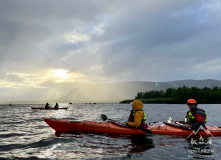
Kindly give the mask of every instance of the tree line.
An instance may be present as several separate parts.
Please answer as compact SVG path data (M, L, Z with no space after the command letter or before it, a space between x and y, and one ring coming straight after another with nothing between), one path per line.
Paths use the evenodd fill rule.
M141 100L144 103L159 103L178 104L182 104L187 102L187 100L191 98L196 100L198 104L217 104L221 103L221 87L214 86L210 88L208 87L201 88L193 87L189 88L189 87L184 86L176 89L174 88L169 88L165 91L161 90L160 91L156 90L154 90L147 92L139 92L135 97L135 99ZM132 100L124 100L119 103L128 103L134 101Z

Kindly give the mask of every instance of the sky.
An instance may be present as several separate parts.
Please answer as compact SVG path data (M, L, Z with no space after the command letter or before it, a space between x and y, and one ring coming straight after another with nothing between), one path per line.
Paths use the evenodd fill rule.
M88 84L133 81L149 81L158 82L191 79L212 79L221 80L221 8L221 2L217 0L145 0L134 1L134 0L59 0L21 0L17 1L11 0L0 0L0 100L41 100L59 98L65 95L74 88Z

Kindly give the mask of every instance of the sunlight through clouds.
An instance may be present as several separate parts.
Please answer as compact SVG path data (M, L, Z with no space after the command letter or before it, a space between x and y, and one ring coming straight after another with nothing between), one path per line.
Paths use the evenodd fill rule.
M39 1L31 3L24 1L2 1L0 8L0 20L1 24L0 31L0 87L3 91L0 93L6 97L15 96L10 99L34 99L38 100L47 98L52 99L61 97L77 87L91 84L134 81L151 81L156 82L170 81L184 79L221 79L220 69L221 69L220 53L221 47L220 43L221 31L219 27L221 24L221 2L218 0L206 0L184 1L170 0L157 2L153 0L147 1L106 1L98 0L87 1L87 5L82 1L71 1L63 2L56 0L50 1Z
M68 74L68 70L59 69L57 70L53 70L54 76L55 77L63 79L68 79L70 76L70 74Z
M49 72L49 76L45 79L46 81L51 80L55 82L56 83L63 83L67 82L72 83L79 83L77 82L85 83L89 81L85 80L85 76L81 73L77 72L69 72L68 70L60 69L56 69L58 70L53 70Z

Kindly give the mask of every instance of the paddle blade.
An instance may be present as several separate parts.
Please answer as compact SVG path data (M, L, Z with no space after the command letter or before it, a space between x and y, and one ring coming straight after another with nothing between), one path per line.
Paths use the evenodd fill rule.
M168 123L172 123L173 119L172 121L172 117L171 116L168 120Z
M105 121L107 120L107 116L103 114L101 114L101 118L104 122Z
M150 134L152 134L152 131L148 129L140 128L138 129L140 129L144 132Z

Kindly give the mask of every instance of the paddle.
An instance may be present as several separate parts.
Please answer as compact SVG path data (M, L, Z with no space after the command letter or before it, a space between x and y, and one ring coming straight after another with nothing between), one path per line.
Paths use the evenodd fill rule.
M170 123L174 122L175 124L175 122L172 118L171 116L168 120L168 123ZM184 126L181 122L180 124L177 120L176 124L178 124L182 126Z
M151 134L152 134L152 131L148 129L140 128L136 128L139 129L146 133ZM102 114L101 113L101 118L103 121L110 120L112 119L108 119L106 115Z
M179 125L183 127L184 127L184 124L180 123L177 121L176 122L172 119L172 118L171 116L168 120L168 123L170 123L174 122L174 123ZM191 129L191 127L187 128L190 129Z

